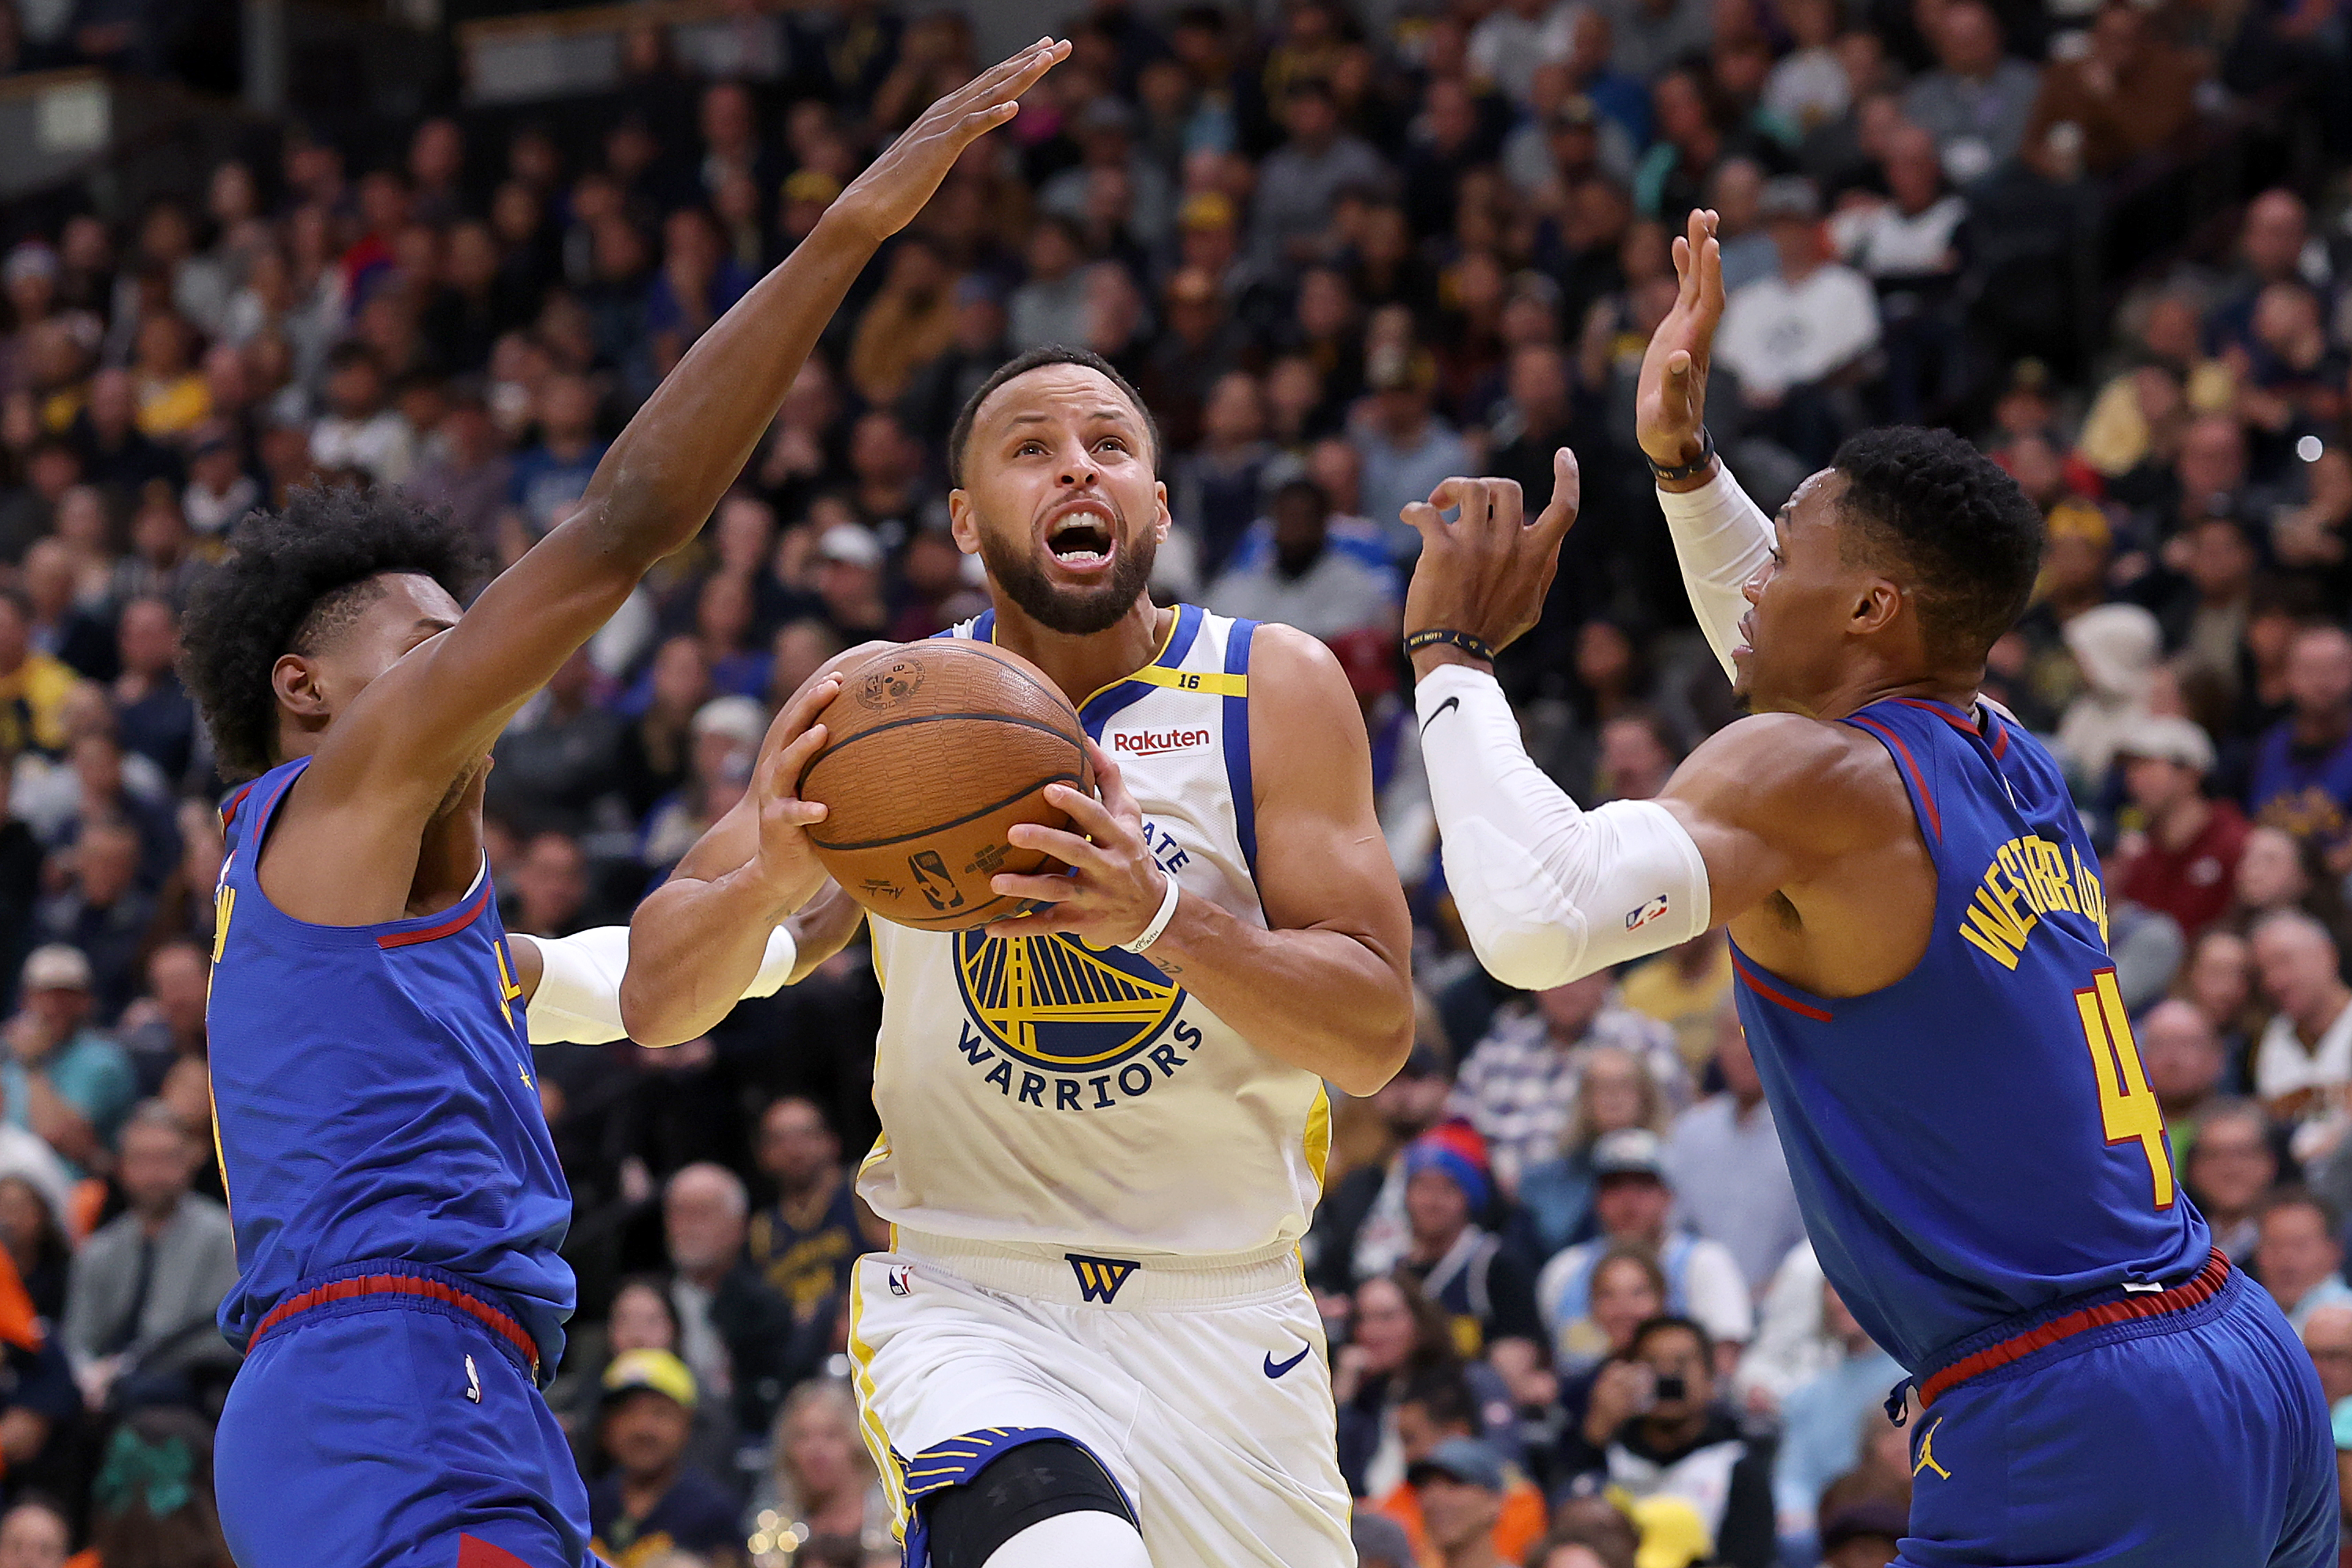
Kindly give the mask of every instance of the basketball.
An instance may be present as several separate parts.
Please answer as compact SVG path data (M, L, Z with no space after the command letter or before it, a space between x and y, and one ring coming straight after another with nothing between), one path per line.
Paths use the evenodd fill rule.
M1027 901L994 893L989 879L998 872L1031 873L1060 867L1050 856L1010 845L1006 832L1019 822L1068 828L1068 816L1045 801L1044 789L1056 782L1091 792L1093 782L1077 711L1043 673L1019 657L988 643L938 638L884 653L844 674L842 689L820 714L828 740L801 775L800 796L827 805L829 815L809 831L819 858L838 884L868 910L903 926L957 931L1022 913Z

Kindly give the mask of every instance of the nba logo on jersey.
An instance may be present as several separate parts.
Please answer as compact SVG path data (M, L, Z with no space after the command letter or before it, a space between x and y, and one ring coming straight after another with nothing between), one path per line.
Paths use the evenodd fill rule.
M1080 1288L1082 1301L1112 1303L1117 1294L1139 1264L1131 1260L1106 1258L1069 1253L1065 1255L1072 1266Z
M1667 913L1670 904L1669 896L1661 894L1646 901L1625 917L1625 929L1630 931L1639 929Z
M887 1271L887 1289L894 1297L907 1297L911 1295L911 1265L901 1264L890 1266Z

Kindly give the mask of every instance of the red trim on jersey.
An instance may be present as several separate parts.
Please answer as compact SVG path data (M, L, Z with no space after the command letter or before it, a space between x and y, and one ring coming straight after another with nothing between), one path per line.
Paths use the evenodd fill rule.
M248 782L234 792L221 807L221 818L224 830L233 822L236 812L252 791L255 784Z
M459 1309L509 1342L525 1358L535 1380L539 1363L538 1347L527 1331L504 1310L438 1280L415 1276L387 1274L363 1276L319 1286L285 1300L265 1316L251 1336L250 1343L257 1343L278 1324L308 1310L332 1302L375 1295L413 1295Z
M502 1548L469 1534L460 1533L457 1568L532 1568L525 1561Z
M436 925L416 930L377 935L376 942L381 949L389 950L436 941L457 932L478 918L487 907L492 889L487 876L482 888L469 902Z
M1922 1409L1959 1383L2016 1362L2041 1350L2092 1330L2127 1321L2186 1310L2210 1300L2225 1281L2231 1268L2225 1255L2216 1247L2202 1271L2184 1284L2156 1293L2133 1294L2074 1311L1990 1346L1941 1369L1918 1385Z
M1982 731L1973 721L1958 713L1947 705L1927 700L1898 698L1894 700L1904 705L1933 713L1963 732L1972 735L1980 735Z
M1833 1016L1830 1011L1795 999L1763 981L1735 951L1732 956L1736 970L1741 979L1760 996L1802 1016L1820 1022L1831 1022Z
M1907 744L1897 732L1879 722L1858 714L1846 718L1845 722L1865 729L1885 740L1895 750L1904 766L1909 773L1934 837L1940 840L1940 817L1923 775Z

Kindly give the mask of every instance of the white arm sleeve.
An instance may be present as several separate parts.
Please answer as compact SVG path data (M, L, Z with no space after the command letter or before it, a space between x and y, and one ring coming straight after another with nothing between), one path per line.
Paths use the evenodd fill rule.
M562 939L532 938L541 955L541 978L527 1006L530 1042L534 1045L560 1043L601 1044L623 1038L626 1033L621 1018L619 994L627 962L629 928L624 925L593 928ZM769 996L784 984L797 960L796 944L788 931L780 926L770 932L762 964L744 996Z
M1730 653L1738 639L1738 624L1748 606L1741 590L1770 553L1772 524L1718 459L1717 474L1704 488L1685 492L1657 491L1696 618L1727 677L1734 675Z
M1420 682L1416 694L1423 754L1441 836L1446 880L1480 962L1496 978L1519 989L1542 990L1678 944L1707 930L1711 907L1705 861L1688 833L1668 811L1653 802L1613 802L1585 813L1528 759L1515 717L1493 676L1447 664Z

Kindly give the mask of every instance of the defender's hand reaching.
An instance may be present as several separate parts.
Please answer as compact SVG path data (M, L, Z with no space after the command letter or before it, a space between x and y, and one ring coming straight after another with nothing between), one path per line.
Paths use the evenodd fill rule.
M1405 506L1402 517L1423 535L1423 548L1408 591L1403 620L1404 635L1441 627L1465 633L1500 649L1535 626L1558 566L1560 542L1579 514L1580 482L1576 458L1563 447L1554 456L1555 489L1550 502L1532 525L1523 522L1524 500L1517 482L1502 479L1448 479L1423 502ZM1417 676L1446 661L1484 665L1460 648L1443 645L1419 649L1412 656ZM1441 516L1443 510L1459 506L1458 521L1449 524Z
M1713 342L1725 305L1717 213L1695 209L1688 216L1688 234L1674 240L1673 256L1679 284L1677 301L1657 328L1646 350L1636 386L1636 437L1641 449L1654 461L1669 468L1694 462L1701 452L1706 389Z
M1069 42L1043 38L939 100L892 142L838 197L832 210L855 224L877 244L907 226L929 200L965 148L984 132L1012 120L1018 113L1017 99L1071 51Z
M1069 875L1001 873L991 879L991 888L999 894L1029 899L1052 907L982 928L988 936L1003 938L1067 932L1097 951L1136 940L1153 921L1166 895L1168 875L1155 861L1144 836L1139 808L1125 787L1118 766L1091 741L1087 747L1101 795L1099 801L1066 784L1049 785L1046 799L1070 816L1076 833L1027 823L1012 827L1006 837L1017 847L1045 851L1072 868Z

